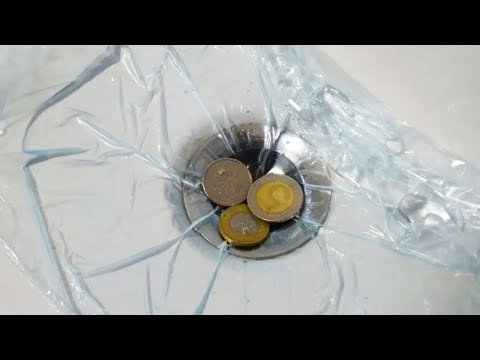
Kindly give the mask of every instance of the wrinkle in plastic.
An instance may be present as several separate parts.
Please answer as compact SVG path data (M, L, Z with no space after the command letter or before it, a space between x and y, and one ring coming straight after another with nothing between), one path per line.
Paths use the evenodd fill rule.
M61 313L80 314L256 313L357 314L398 311L381 305L392 302L391 296L404 311L427 313L446 311L462 313L479 313L480 208L479 171L472 165L443 151L413 129L400 124L368 93L357 94L348 85L340 88L308 47L282 46L183 46L35 47L3 47L0 62L0 239L10 257ZM272 150L284 130L291 130L313 144L318 152L310 161L323 161L329 168L331 187L308 182L310 173L303 173L306 192L325 192L332 195L331 209L324 224L304 213L294 221L321 229L312 241L294 252L271 260L248 261L228 255L228 245L215 249L193 230L218 217L219 208L192 222L184 214L181 191L184 185L200 191L199 183L184 182L183 175L192 154L208 135L219 133L227 150L234 155L236 145L224 134L232 125L258 121L266 125L265 150ZM437 299L440 286L452 288L458 298ZM380 290L371 288L376 282Z

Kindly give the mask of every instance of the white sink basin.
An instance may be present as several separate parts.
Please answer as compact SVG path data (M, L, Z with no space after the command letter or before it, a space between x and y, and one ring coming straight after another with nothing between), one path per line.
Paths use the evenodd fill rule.
M141 76L129 60L127 52L121 53L124 67L113 67L55 106L45 111L31 127L25 143L31 157L39 155L31 150L89 147L87 152L72 151L73 157L51 159L31 166L39 197L28 205L28 190L22 182L0 183L0 194L15 194L23 203L12 204L15 222L7 223L19 239L3 239L26 266L33 281L43 291L52 290L44 296L24 278L7 257L0 254L0 284L6 290L0 300L0 313L54 313L49 301L62 313L168 313L312 314L325 313L356 314L423 314L480 313L480 279L471 272L435 265L418 256L400 254L381 243L331 230L332 223L326 222L327 244L322 243L322 233L295 252L270 260L247 261L232 255L226 257L216 274L218 251L192 230L186 239L179 239L189 224L182 211L182 199L162 176L162 170L169 166L156 161L166 153L172 163L182 162L175 154L189 159L204 136L214 134L209 117L225 120L224 110L238 123L265 119L260 87L244 74L255 74L255 68L238 59L243 50L226 51L222 48L194 49L180 52L197 85L193 86L177 72L183 66L173 55L161 78ZM317 46L314 51L338 88L357 95L358 91L349 76L386 104L395 117L410 124L446 149L473 164L480 166L480 145L476 139L480 126L475 117L480 109L477 99L480 89L480 46ZM0 156L18 152L4 168L11 175L29 158L19 155L21 138L36 105L62 87L103 51L103 47L72 47L49 50L32 48L43 56L40 78L4 76L5 90L22 97L8 109L8 126L3 126L0 117ZM139 46L132 48L143 75L154 72L166 54L160 47ZM67 272L63 281L71 286L63 298L56 268L64 269L73 263L86 280ZM35 260L48 258L42 227L62 260L54 266ZM333 225L365 220L349 218L348 207L343 204ZM319 247L327 245L332 261L328 275ZM121 262L136 253L147 260L133 264ZM165 254L155 248L179 238ZM138 103L151 100L149 107L129 108L130 100ZM224 56L220 62L209 62L208 51ZM24 93L48 85L58 86L33 95ZM165 125L160 120L165 114L171 147L166 146ZM166 102L166 114L161 113L162 94ZM162 93L159 79L170 85ZM30 211L37 204L43 216ZM56 75L47 83L42 83L49 73ZM2 47L0 53L7 54L12 48ZM198 84L202 99L194 94ZM374 217L373 212L366 214L366 220ZM197 57L203 50L208 57ZM145 248L156 256L145 255ZM204 111L202 100L211 112ZM30 66L19 62L18 68ZM152 88L153 99L147 96ZM30 51L26 46L18 51Z

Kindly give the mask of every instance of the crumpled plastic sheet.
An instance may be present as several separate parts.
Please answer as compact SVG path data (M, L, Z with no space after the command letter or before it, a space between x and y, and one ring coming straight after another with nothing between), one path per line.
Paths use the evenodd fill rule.
M20 269L61 314L178 314L253 313L348 314L385 313L480 313L480 210L479 171L472 165L444 151L410 127L397 122L376 99L343 75L327 69L321 55L309 46L3 46L0 51L0 243ZM199 187L182 179L190 157L206 137L239 123L262 122L270 129L290 129L317 147L318 157L329 166L332 186L309 185L306 173L306 193L319 191L333 194L328 218L322 225L306 215L294 219L308 226L321 226L316 238L292 253L271 260L251 261L228 255L227 245L215 249L193 229L218 217L218 209L190 223L183 208L181 186ZM275 149L275 135L266 144Z

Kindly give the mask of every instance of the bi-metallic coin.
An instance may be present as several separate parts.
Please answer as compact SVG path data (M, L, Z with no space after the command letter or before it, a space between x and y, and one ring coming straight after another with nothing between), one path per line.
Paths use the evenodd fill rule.
M271 222L283 222L288 220L295 216L302 207L304 196L302 189L296 180L286 175L274 174L268 174L255 181L248 192L247 199L248 205L253 214L264 221Z
M264 241L268 236L270 227L268 222L262 220L253 215L246 204L242 204L233 206L227 209L221 214L218 227L221 235L227 242L234 246L241 247L249 247L257 245Z

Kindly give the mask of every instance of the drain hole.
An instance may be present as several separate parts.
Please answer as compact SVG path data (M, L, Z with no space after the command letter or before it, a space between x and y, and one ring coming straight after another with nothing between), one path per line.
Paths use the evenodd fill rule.
M246 149L235 154L235 158L245 164L249 169L252 175L253 181L254 181L266 174L270 172L287 175L295 179L302 186L303 180L299 172L291 161L289 160L283 155L273 150L265 150L262 155L261 149ZM260 160L264 161L264 168L261 172L260 165ZM264 159L259 159L261 155Z
M305 181L299 169L307 173L311 172L326 174L319 181L319 185L330 185L326 168L321 160L315 156L316 151L313 146L297 135L289 131L284 132L277 143L276 150L266 150L262 153L267 128L261 124L246 124L223 131L230 143L235 144L234 148L239 150L232 156L226 149L221 134L216 134L209 138L195 153L186 172L185 179L190 182L194 181L196 174L202 174L212 161L226 157L232 157L244 163L249 169L254 181L268 173L284 174L296 180L300 185L305 196L299 215L306 216L321 224L326 218L330 205L330 194L323 192L314 194L310 191L306 192L304 186ZM233 248L229 251L232 255L254 259L267 259L285 254L298 248L313 238L320 228L310 229L303 224L294 220L282 223L270 223L270 235L264 242L254 248ZM183 193L186 212L191 221L198 219L212 211L217 205L208 200L203 193L184 186ZM194 229L203 237L213 245L217 247L224 243L218 231L218 214L217 218ZM264 158L263 169L260 169L260 155ZM318 207L319 202L324 205ZM309 177L309 182L314 183Z

